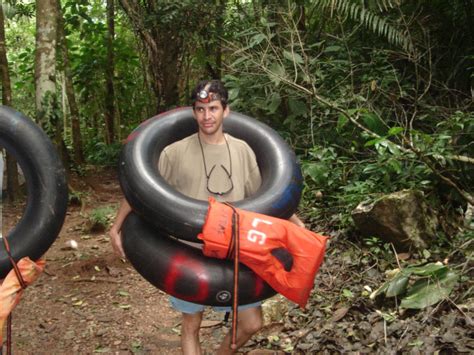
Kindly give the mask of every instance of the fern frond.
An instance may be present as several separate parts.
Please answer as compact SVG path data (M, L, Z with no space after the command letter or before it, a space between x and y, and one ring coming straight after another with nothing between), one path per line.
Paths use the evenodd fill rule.
M391 44L399 46L412 53L414 49L410 40L406 35L373 11L356 2L349 0L316 0L314 6L324 10L330 10L330 16L332 17L335 11L348 18L359 23L376 35L384 38ZM397 6L400 0L376 0L376 5L380 11L386 11Z

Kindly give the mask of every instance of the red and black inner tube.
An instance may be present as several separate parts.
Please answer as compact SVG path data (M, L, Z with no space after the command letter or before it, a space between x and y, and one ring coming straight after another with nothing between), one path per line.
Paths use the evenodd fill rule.
M200 249L189 246L171 238L164 232L155 228L132 212L125 221L122 228L123 246L128 259L144 278L163 291L176 297L190 302L207 305L222 306L232 306L233 277L233 261L205 257ZM239 273L239 300L241 304L252 303L272 296L276 293L270 286L246 266L241 265Z

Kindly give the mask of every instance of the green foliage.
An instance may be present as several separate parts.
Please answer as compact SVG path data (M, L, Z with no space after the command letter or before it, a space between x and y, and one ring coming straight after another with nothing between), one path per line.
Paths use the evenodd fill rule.
M35 99L34 68L35 28L34 20L28 17L20 17L14 20L5 20L7 54L9 65L9 69L14 105L23 113L31 117L35 117Z
M115 215L115 208L111 206L106 206L104 207L100 207L93 209L90 213L88 218L89 224L89 232L101 232L107 230Z
M400 307L411 309L422 309L435 304L447 298L451 293L459 278L459 274L441 263L430 263L420 266L409 266L400 270L396 270L395 275L378 289L371 294L371 299L383 294L387 297L401 297L401 302Z
M71 61L74 77L74 82L80 107L81 125L85 134L84 141L102 139L104 127L102 113L105 107L106 88L105 81L105 71L107 50L105 38L107 30L104 3L100 2L66 2L64 6L64 16ZM122 16L116 16L114 47L116 112L117 116L130 118L124 122L120 122L120 128L127 132L139 122L149 115L143 107L154 104L144 82L144 74L133 32L125 25L126 21Z
M318 0L314 2L314 6L316 7L330 12L331 16L335 12L339 12L342 16L346 16L358 23L362 24L367 30L379 36L386 38L390 43L401 46L408 51L413 51L413 47L409 37L388 21L386 17L380 16L375 13L376 10L383 12L396 6L397 2L388 0L389 1L380 1L380 5L376 8L372 9L365 7L363 3L357 1L343 0Z
M107 144L101 141L91 141L86 145L85 150L86 160L90 163L94 165L105 166L115 166L117 163L121 148L121 143Z
M303 212L309 220L319 225L328 224L335 229L351 226L350 212L360 202L371 196L403 189L418 188L430 194L438 189L441 177L448 177L459 190L471 191L473 169L455 158L460 155L472 156L472 114L462 110L455 110L435 104L440 88L434 85L422 87L419 82L429 85L431 79L420 72L420 67L430 59L427 53L424 57L414 56L410 44L418 34L417 28L407 28L412 9L403 3L384 1L374 2L379 6L366 7L355 1L319 1L309 6L304 27L299 22L297 5L281 6L267 16L273 20L254 23L239 34L240 46L229 42L229 48L234 54L230 67L231 73L224 78L231 89L232 108L250 113L278 129L298 153L305 178ZM315 192L322 192L323 199L314 201ZM319 30L317 37L307 29ZM394 51L392 44L400 44L400 49ZM367 30L381 37L367 36ZM380 21L379 12L383 12L384 20ZM328 10L323 13L315 9Z

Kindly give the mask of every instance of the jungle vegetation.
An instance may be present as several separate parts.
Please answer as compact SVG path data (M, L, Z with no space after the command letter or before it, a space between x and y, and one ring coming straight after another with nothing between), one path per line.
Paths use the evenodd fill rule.
M199 79L221 78L230 90L231 108L264 121L278 131L297 153L306 180L300 212L310 226L335 234L354 235L350 212L362 201L403 189L420 189L443 220L435 250L441 255L466 247L474 234L465 212L474 205L474 27L474 4L472 0L216 0L205 2L190 0L51 0L11 0L2 2L0 17L0 58L3 104L12 106L37 121L54 141L70 174L84 174L91 165L115 165L124 138L143 120L173 107L188 104L189 91ZM9 197L13 198L17 189L15 164L9 164Z

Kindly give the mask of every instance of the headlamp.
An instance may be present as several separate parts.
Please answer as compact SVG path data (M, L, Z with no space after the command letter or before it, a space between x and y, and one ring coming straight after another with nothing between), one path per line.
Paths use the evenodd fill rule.
M197 100L203 103L208 103L212 101L219 100L221 100L221 96L219 94L215 93L211 93L204 89L197 93Z
M198 94L197 96L199 100L203 100L207 99L209 95L208 91L204 90L201 90Z

